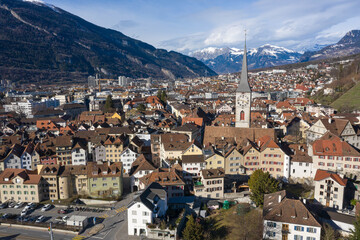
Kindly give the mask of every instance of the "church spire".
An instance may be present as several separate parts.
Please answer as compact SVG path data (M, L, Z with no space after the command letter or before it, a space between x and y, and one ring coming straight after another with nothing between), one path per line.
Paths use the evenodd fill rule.
M237 92L251 92L251 90L248 81L248 75L247 58L246 41L246 30L245 33L245 39L244 48L243 61L241 75L240 81L237 90Z

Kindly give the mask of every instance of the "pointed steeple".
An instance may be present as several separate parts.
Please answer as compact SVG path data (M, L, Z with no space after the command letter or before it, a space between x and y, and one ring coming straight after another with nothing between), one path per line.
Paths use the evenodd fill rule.
M237 92L251 92L251 90L248 81L248 75L247 58L246 41L246 32L245 35L244 51L243 60L241 75L240 81L237 90Z

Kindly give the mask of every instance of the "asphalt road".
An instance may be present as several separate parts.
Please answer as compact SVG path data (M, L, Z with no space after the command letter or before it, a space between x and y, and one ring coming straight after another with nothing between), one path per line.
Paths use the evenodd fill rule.
M90 236L89 232L89 228L79 235L68 233L62 233L54 232L54 240L72 239L73 240L100 240L104 239L124 240L141 239L138 237L127 235L127 206L134 199L134 194L129 194L124 197L124 199L116 203L113 210L105 211L101 213L87 212L81 212L75 211L65 215L79 215L93 217L97 217L99 223L99 219L104 224L104 228L96 234ZM41 230L27 229L16 227L0 226L0 240L9 240L13 239L26 240L34 240L51 239L47 229ZM64 216L64 214L58 214L57 210L61 208L52 208L51 210L41 213L40 208L32 212L31 215L38 216L43 215L48 217L47 222L54 221L57 216ZM0 210L0 213L12 213L19 214L23 208L18 209L8 208Z

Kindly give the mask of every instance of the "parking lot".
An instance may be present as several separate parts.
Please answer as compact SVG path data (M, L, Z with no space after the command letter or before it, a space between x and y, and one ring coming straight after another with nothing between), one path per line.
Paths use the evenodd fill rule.
M39 204L33 209L29 211L26 215L21 218L20 215L23 209L25 208L26 204L25 204L19 208L15 208L7 207L3 209L0 209L0 215L4 217L4 214L10 214L10 219L16 219L20 222L23 221L30 222L34 222L35 225L37 219L41 216L46 217L40 222L45 223L51 223L49 222L57 223L61 223L64 216L71 217L69 216L75 215L86 216L90 218L94 217L99 218L106 216L106 211L99 209L91 209L83 207L72 208L68 209L65 207L58 207L52 206L49 210L45 211L40 211L44 205ZM60 213L58 212L65 209L69 210L65 213Z

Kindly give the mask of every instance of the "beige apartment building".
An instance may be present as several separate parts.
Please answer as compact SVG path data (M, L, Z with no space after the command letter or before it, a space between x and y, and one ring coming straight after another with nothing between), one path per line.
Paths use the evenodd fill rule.
M223 168L219 168L217 169L207 169L201 170L200 177L194 184L194 192L195 196L199 197L215 199L219 199L223 198L224 194L224 184L225 172Z
M230 175L241 174L245 174L245 169L242 164L243 164L243 157L241 153L237 150L235 146L233 146L226 150L224 158L225 160L225 174Z
M110 136L104 143L106 154L106 161L110 163L119 162L121 162L121 154L124 149L125 138L123 135L121 136L114 137Z
M23 169L16 169L6 168L0 175L0 191L1 201L4 202L9 200L25 202L35 202L37 203L48 198L46 193L43 192L43 186L44 182L42 177L31 171Z

